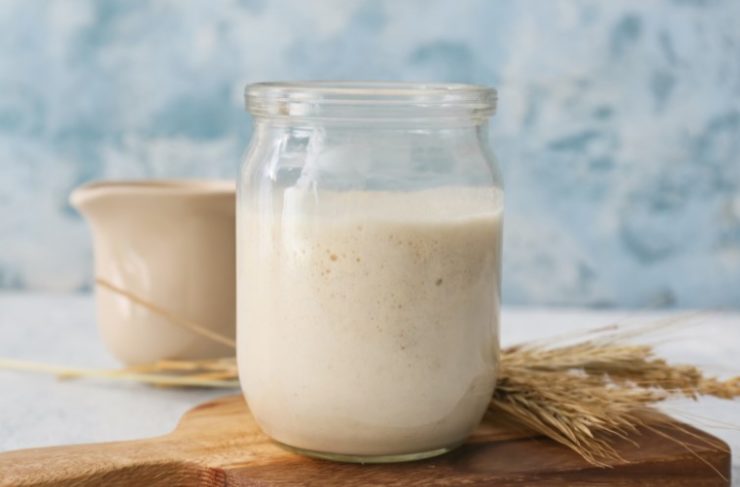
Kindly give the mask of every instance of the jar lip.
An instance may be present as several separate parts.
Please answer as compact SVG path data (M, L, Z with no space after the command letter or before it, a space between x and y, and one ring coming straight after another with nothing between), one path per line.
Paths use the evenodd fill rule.
M244 88L246 109L256 116L322 116L328 118L351 114L347 110L354 109L353 114L361 118L382 115L392 118L407 115L413 111L417 116L449 116L456 112L459 118L465 110L472 115L489 117L495 112L497 97L496 89L487 86L457 83L433 83L370 81L304 81L298 82L281 81L253 83ZM374 109L371 113L362 108Z

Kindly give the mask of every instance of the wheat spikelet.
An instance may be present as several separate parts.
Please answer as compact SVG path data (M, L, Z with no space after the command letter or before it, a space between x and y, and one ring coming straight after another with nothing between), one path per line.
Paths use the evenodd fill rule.
M610 436L626 437L629 433L646 426L646 418L655 417L650 406L672 397L680 396L694 398L704 395L730 399L740 397L740 377L723 380L704 376L701 370L691 365L673 365L656 356L652 346L624 343L625 336L634 336L634 333L614 333L615 327L608 327L596 332L585 333L582 341L559 346L549 346L541 342L512 347L502 350L499 380L489 409L511 419L570 448L594 465L605 466L621 457L610 444Z

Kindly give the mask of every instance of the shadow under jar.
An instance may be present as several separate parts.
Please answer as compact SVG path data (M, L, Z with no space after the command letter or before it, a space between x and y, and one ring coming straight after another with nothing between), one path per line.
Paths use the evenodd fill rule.
M495 110L495 90L472 85L355 82L257 83L246 88L246 104L255 121L252 139L241 170L237 204L238 358L240 382L253 415L266 434L290 449L306 455L343 461L382 462L413 460L441 454L461 444L480 422L494 390L499 352L498 333L503 195L499 170L488 144L487 121Z

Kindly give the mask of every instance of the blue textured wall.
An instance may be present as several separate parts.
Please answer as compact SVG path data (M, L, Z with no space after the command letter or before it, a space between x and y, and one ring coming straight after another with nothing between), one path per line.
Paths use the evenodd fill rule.
M500 89L500 108L491 128L507 181L508 200L505 259L505 297L508 303L643 306L659 305L740 307L740 2L735 0L509 1L479 0L432 1L262 0L179 1L3 0L0 4L0 288L77 290L90 288L90 242L85 224L65 203L69 189L92 178L200 176L232 177L249 133L249 119L242 109L241 93L245 83L264 79L339 78L456 81L492 84Z

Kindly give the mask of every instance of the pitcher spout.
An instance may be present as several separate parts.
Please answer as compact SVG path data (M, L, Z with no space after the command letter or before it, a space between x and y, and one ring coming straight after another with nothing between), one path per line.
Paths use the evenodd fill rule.
M75 188L69 196L69 202L72 207L85 216L89 216L95 208L97 202L109 192L105 188L109 185L106 183L98 182L94 182Z

